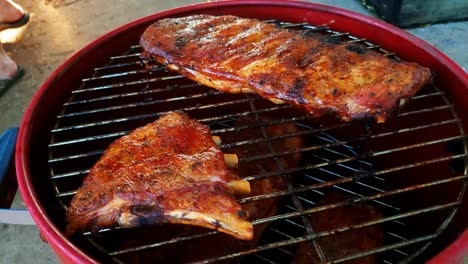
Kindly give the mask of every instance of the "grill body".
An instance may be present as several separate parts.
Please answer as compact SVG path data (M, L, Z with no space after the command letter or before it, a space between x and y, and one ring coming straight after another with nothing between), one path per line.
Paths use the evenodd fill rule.
M110 57L126 53L131 46L136 44L142 32L153 22L161 18L203 13L220 15L229 14L266 20L273 19L295 23L308 23L314 25L327 25L337 31L349 32L353 35L382 45L405 60L417 62L436 71L435 83L445 92L452 103L464 130L468 130L468 79L465 72L443 54L428 44L403 31L377 20L347 11L322 5L289 1L228 1L224 2L200 4L162 12L130 23L109 33L98 39L74 55L52 74L35 96L25 114L19 133L16 156L16 164L19 186L27 207L45 238L63 263L90 263L96 261L73 242L64 237L59 226L52 220L48 212L61 210L50 190L54 188L51 181L45 181L43 176L49 174L47 151L51 134L55 127L56 119L63 112L63 105L69 98L72 90L77 89L83 79L93 75L94 69L107 64ZM444 247L466 228L468 208L466 196L453 223L441 239L446 242L439 245L439 250ZM424 196L420 199L436 199ZM467 241L462 240L461 243L466 245Z

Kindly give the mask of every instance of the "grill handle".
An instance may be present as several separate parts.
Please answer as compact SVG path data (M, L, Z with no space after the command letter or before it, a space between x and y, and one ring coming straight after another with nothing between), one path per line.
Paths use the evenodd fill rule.
M0 137L0 223L11 224L33 225L35 224L27 210L17 209L10 209L12 203L16 193L18 185L17 185L14 162L14 156L16 141L19 129L15 127L6 130Z

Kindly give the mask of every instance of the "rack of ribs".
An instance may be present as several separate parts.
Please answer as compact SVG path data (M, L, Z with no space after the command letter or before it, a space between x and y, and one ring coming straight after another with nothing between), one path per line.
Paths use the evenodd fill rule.
M414 63L394 60L358 44L343 43L338 39L303 31L283 29L274 24L252 19L229 16L194 15L185 17L162 19L149 26L141 36L140 43L144 50L143 57L154 60L187 77L206 86L228 93L255 93L275 103L289 103L315 117L325 114L334 115L345 121L368 118L383 122L391 115L399 111L419 89L431 80L431 73L429 69Z
M70 236L78 231L91 230L120 226L125 228L166 223L174 223L200 226L218 230L240 239L250 240L253 236L253 225L247 221L247 216L235 199L234 194L248 192L249 184L245 181L240 181L238 176L230 171L226 166L223 154L213 140L208 127L188 118L185 114L173 112L164 115L154 122L137 129L112 143L84 180L83 184L72 200L66 216L67 225L66 234Z

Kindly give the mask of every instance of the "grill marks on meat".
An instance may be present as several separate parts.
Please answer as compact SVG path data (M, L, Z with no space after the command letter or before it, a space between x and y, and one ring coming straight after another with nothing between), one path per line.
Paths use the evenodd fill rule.
M231 16L194 15L186 17L161 19L149 27L142 36L140 42L145 51L145 56L150 57L189 78L207 86L229 93L254 92L276 103L287 102L305 111L315 117L331 112L346 121L364 118L376 118L378 122L383 122L387 117L398 109L425 84L431 80L430 70L413 63L392 60L374 51L368 50L356 44L348 44L318 35L285 29L253 19L248 19Z
M238 176L228 170L224 163L223 154L212 140L208 127L188 118L185 114L175 112L164 115L158 120L138 129L112 143L101 158L94 166L86 177L82 186L72 200L66 218L68 223L66 234L71 235L78 231L118 226L125 227L135 227L150 224L177 223L201 226L221 231L240 239L252 239L253 225L245 220L245 214L227 186L228 181L238 180Z

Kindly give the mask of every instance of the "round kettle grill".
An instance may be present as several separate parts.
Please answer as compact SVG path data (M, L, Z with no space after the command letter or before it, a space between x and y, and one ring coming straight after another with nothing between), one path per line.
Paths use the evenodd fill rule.
M466 227L468 211L465 191L467 183L468 155L465 131L468 127L468 79L465 72L444 55L428 44L405 32L381 21L344 10L323 5L290 1L225 1L183 7L155 14L130 23L101 37L74 55L52 74L34 97L21 124L16 151L16 163L18 183L27 207L42 233L61 261L65 263L81 263L104 262L127 263L164 260L173 251L172 257L190 252L198 246L205 253L171 260L204 263L220 262L261 263L291 263L300 243L312 243L320 261L341 263L373 256L380 262L395 263L417 261L449 261L460 257L468 243L466 232L460 237ZM149 69L140 55L139 38L146 27L159 19L200 13L220 15L228 14L256 18L293 30L307 30L375 50L390 58L417 62L431 69L435 74L434 82L422 89L399 115L382 124L367 122L344 123L325 118L315 120L287 105L275 105L253 94L225 94L197 84L160 66ZM284 190L241 198L240 204L277 198L275 213L252 221L255 226L266 226L255 245L220 252L208 249L213 238L223 236L215 231L197 229L192 232L180 232L180 226L166 226L131 229L116 228L84 233L70 239L63 235L65 214L68 204L90 169L111 142L138 127L153 121L166 112L180 110L210 127L212 133L227 139L221 146L223 152L241 148L254 148L266 150L240 158L239 165L274 164L266 170L252 170L241 176L248 181L282 176L288 186ZM379 227L385 234L380 246L341 256L327 256L320 248L320 239L369 227ZM315 231L310 219L312 215L336 208L360 204L370 205L382 216L378 219L328 230ZM299 137L303 143L296 149L274 150L275 143ZM293 124L296 129L272 136L265 132L269 126L288 126ZM332 192L347 194L345 201L322 203L322 199ZM285 166L280 160L299 156L300 161ZM247 118L256 121L245 125L237 121Z

